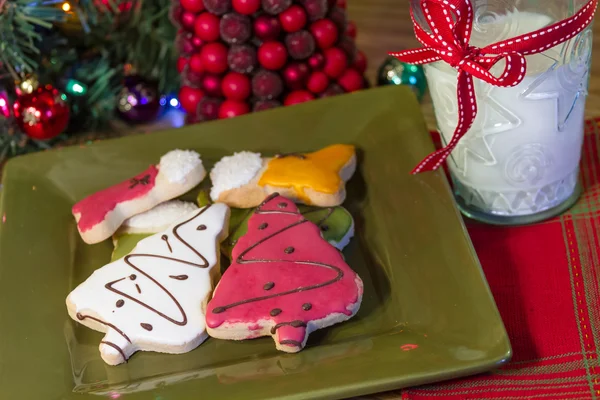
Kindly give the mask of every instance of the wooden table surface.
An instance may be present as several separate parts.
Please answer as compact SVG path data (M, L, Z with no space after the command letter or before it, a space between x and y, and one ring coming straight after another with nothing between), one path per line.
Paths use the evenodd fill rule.
M358 48L365 52L369 63L367 75L371 82L376 82L377 70L386 57L388 51L401 50L421 46L414 37L412 26L409 15L409 2L405 0L347 0L349 17L356 23L358 32L357 41ZM592 69L589 93L586 109L586 118L600 117L600 24L596 24L594 30L594 45ZM431 103L427 97L423 104L423 111L430 129L435 129L435 121Z

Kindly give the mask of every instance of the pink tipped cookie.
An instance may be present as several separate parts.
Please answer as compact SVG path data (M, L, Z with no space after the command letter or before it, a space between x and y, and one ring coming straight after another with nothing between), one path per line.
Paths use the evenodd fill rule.
M271 335L278 350L291 353L300 351L305 345L309 334L314 331L347 320L356 314L360 306L363 292L363 281L345 262L341 253L322 238L318 227L303 217L294 202L275 193L267 198L258 208L248 222L248 233L240 238L233 250L233 262L223 276L207 306L206 313L207 330L210 336L221 339L240 340Z
M89 244L98 243L112 236L125 220L135 215L146 211L161 203L179 196L193 188L203 180L206 174L199 154L193 151L174 150L161 157L159 164L151 166L145 171L130 179L96 193L85 198L73 206L72 211L77 223L78 230L83 240Z

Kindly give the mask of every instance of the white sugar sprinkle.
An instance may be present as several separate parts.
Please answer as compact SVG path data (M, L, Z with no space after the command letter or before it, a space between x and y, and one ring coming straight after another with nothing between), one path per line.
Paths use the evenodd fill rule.
M178 221L199 208L193 203L177 200L173 200L161 204L143 213L133 216L124 222L123 227L135 228L141 230L148 230L148 232L159 231Z
M229 156L223 157L220 161L215 164L210 174L213 185L211 189L211 197L213 201L217 201L219 196L222 192L240 187L250 182L262 168L262 163L261 154L245 151Z
M182 184L185 183L187 175L196 169L204 170L200 156L197 152L188 150L174 150L167 153L161 157L159 165L159 171L167 178L169 182Z

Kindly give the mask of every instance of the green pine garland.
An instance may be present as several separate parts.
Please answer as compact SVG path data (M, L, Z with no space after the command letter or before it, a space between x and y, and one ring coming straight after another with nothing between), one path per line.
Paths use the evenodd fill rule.
M49 83L63 91L74 81L88 90L82 95L70 94L69 99L71 110L71 120L69 131L49 142L41 142L30 140L18 130L13 121L0 118L0 161L7 157L50 147L65 140L79 132L101 129L115 118L116 100L122 85L126 65L132 65L138 75L157 83L160 93L170 93L177 90L179 82L176 66L175 36L176 30L169 18L170 0L67 0L73 9L70 15L61 9L64 0L0 0L0 95L3 89L14 96L16 82L32 75L37 76L41 84Z

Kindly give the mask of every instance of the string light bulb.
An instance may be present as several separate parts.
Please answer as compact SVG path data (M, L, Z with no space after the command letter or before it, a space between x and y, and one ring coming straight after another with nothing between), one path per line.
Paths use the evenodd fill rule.
M62 10L65 12L69 12L71 10L71 6L68 2L64 2L62 5Z

